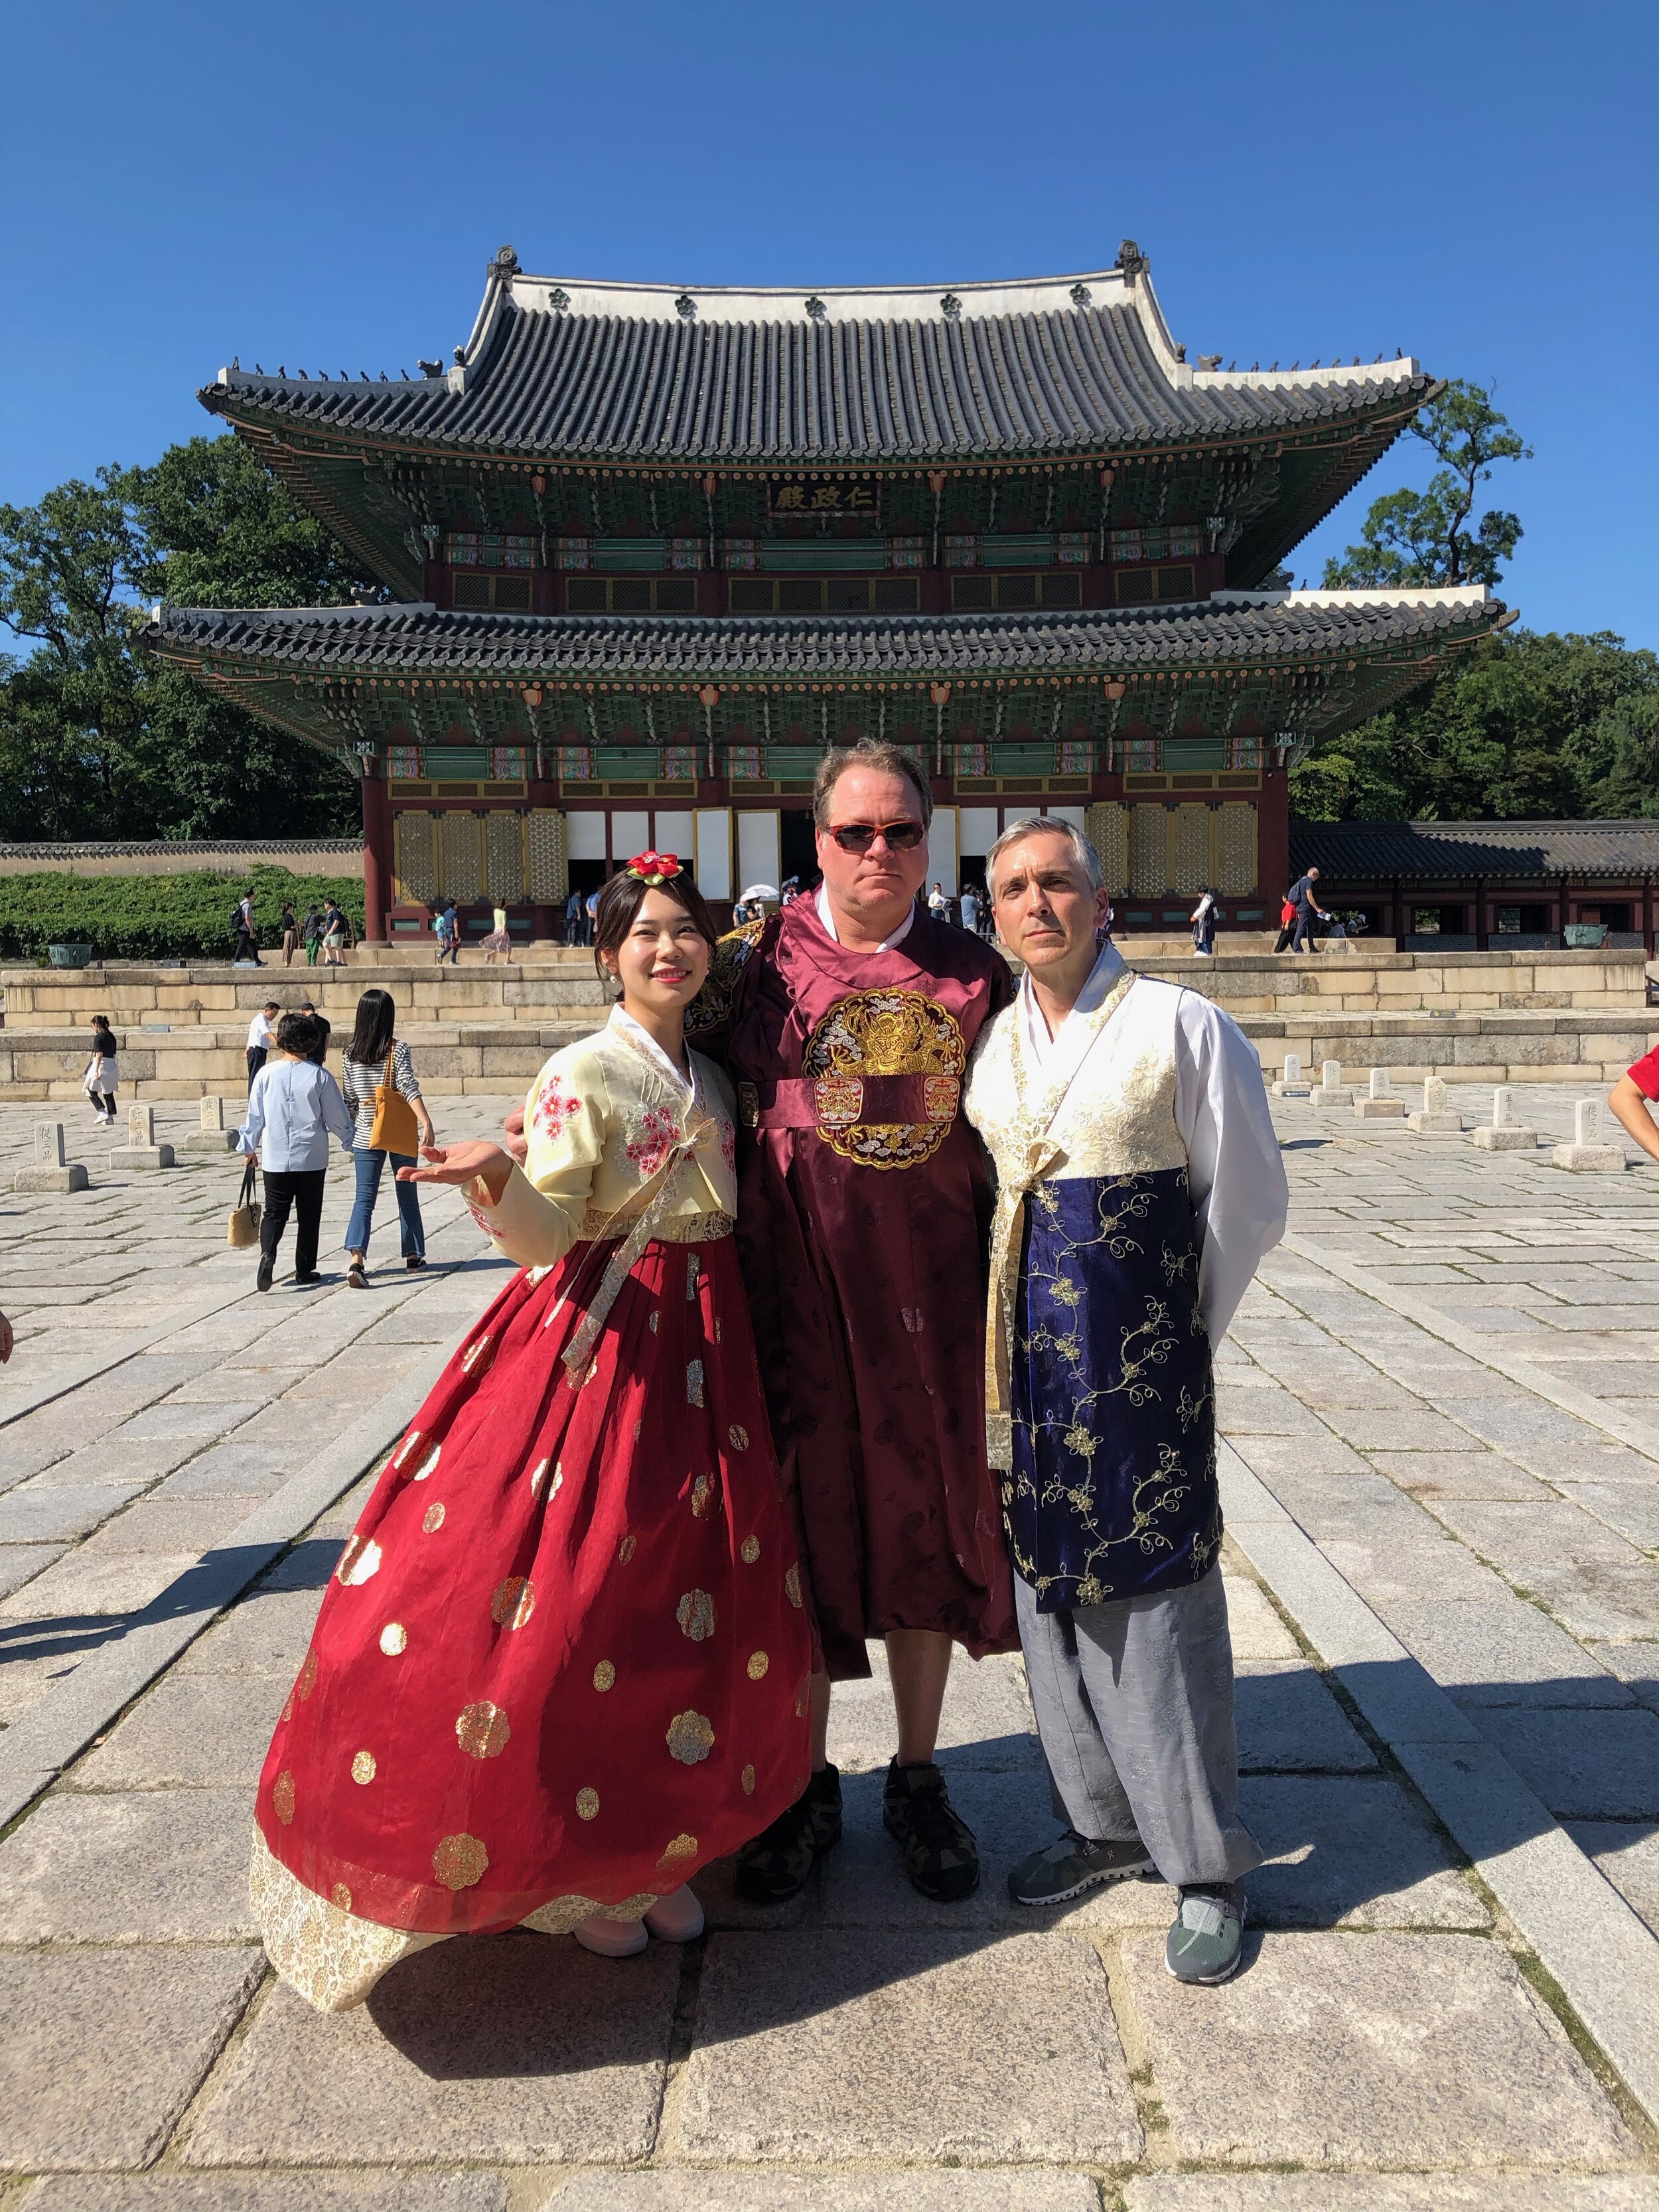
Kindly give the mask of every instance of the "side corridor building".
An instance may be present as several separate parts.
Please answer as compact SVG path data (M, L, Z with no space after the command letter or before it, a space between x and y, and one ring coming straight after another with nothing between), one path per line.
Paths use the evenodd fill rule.
M1363 476L1438 386L1413 360L1239 370L1171 340L1143 254L1127 240L1112 268L1078 276L943 288L739 290L531 276L501 248L467 343L395 381L227 368L199 396L385 582L387 603L307 610L157 610L152 648L269 721L342 759L361 782L370 939L424 934L434 898L508 908L518 933L547 935L564 897L647 845L682 853L713 901L811 867L810 780L823 748L866 733L902 741L931 769L938 806L933 872L951 890L976 877L1004 821L1037 810L1085 823L1104 856L1125 927L1167 926L1210 884L1231 926L1271 924L1290 865L1285 769L1314 738L1372 714L1509 617L1484 588L1352 593L1273 587L1284 558Z

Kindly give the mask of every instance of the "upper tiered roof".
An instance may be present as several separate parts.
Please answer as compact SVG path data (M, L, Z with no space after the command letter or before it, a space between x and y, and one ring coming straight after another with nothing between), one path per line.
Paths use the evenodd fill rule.
M201 395L205 405L245 428L302 431L408 453L447 451L547 462L641 461L670 465L896 465L1089 455L1352 428L1380 414L1403 422L1431 387L1416 360L1234 374L1209 356L1194 367L1170 338L1144 259L1127 240L1115 267L1079 276L954 286L745 289L590 283L526 275L509 247L495 258L473 333L447 370L434 362L419 380L346 381L226 368Z

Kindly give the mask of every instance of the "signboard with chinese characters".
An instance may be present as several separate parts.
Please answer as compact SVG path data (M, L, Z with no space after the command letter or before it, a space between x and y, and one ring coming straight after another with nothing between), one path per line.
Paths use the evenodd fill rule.
M768 512L771 520L856 517L876 524L880 516L880 480L873 477L822 477L806 471L768 477Z

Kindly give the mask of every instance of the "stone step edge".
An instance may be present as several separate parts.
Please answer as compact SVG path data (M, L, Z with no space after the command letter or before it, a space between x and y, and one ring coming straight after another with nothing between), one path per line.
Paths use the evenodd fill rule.
M1218 1458L1226 1532L1401 1765L1498 1899L1650 2120L1659 2122L1659 1942L1507 1761L1399 1642L1229 1443L1219 1443Z

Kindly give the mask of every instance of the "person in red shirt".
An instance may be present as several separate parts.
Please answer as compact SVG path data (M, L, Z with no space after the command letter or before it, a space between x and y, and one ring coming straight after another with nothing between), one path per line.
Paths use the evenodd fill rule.
M1659 1047L1637 1061L1614 1085L1607 1098L1610 1109L1625 1131L1649 1156L1659 1160L1659 1130L1650 1110L1650 1102L1659 1101Z

